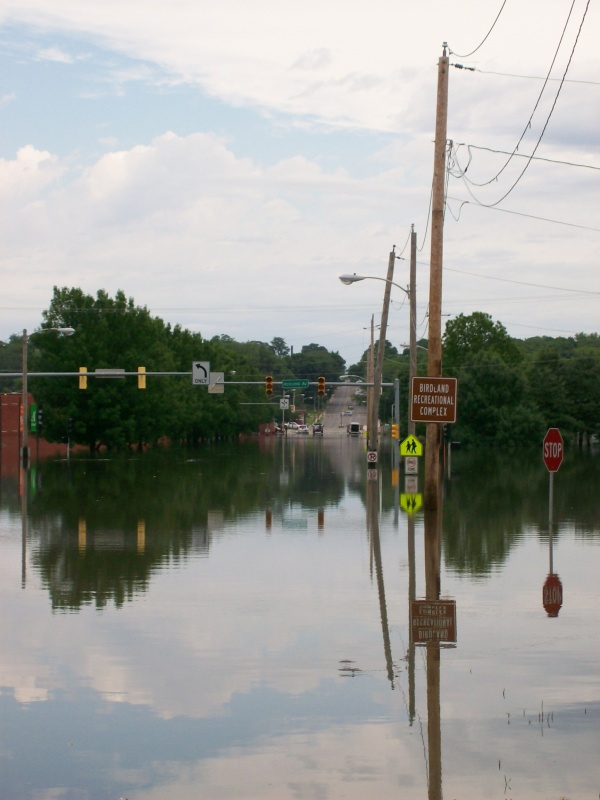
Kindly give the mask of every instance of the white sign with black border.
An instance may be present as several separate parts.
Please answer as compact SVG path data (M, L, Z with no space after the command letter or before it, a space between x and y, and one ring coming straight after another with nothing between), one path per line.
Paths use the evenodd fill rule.
M193 385L210 385L210 362L205 362L195 361L192 365L192 379Z

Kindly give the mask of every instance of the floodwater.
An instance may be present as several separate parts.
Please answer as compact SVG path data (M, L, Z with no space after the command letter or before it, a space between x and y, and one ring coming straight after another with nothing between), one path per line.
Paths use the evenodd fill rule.
M4 800L160 800L409 799L589 800L599 796L600 691L598 610L600 606L600 454L567 452L549 499L549 477L539 453L454 453L440 515L423 515L415 488L396 476L384 452L377 480L368 476L363 440L347 437L318 438L290 435L188 451L164 451L126 458L77 458L33 464L26 476L3 477L0 487L0 797Z

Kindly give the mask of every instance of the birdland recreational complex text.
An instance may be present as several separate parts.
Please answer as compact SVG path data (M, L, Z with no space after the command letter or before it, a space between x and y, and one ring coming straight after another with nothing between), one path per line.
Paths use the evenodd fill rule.
M412 381L411 402L411 420L417 422L431 422L454 423L456 419L457 378L414 377Z

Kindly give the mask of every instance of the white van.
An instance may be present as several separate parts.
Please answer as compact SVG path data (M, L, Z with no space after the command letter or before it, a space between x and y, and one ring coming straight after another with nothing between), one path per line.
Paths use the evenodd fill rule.
M347 427L347 435L359 436L361 432L361 428L360 423L356 422L352 422Z

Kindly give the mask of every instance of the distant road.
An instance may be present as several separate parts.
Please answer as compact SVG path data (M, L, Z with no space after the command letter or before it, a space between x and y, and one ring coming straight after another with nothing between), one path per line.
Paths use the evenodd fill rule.
M328 402L326 410L323 416L324 430L324 435L329 437L346 435L346 426L351 422L359 422L362 428L367 422L366 405L358 405L353 399L357 387L349 386L340 386L335 389L333 394ZM343 412L347 411L349 405L353 405L352 415L345 415Z

